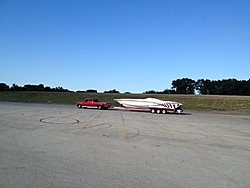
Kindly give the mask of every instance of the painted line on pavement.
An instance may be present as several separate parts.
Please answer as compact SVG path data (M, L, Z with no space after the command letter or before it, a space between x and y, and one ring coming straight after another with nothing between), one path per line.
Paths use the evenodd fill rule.
M90 121L82 128L75 134L77 135L79 134L89 125L103 113L104 111L101 112L101 113L96 116Z
M128 134L125 123L124 118L122 112L120 112L121 118L122 118L123 128L126 138L126 142L129 143L130 143L130 138L129 140Z
M225 139L221 137L207 131L197 127L197 126L189 124L184 123L177 121L179 123L192 128L204 133L211 136L216 138L224 142L239 148L244 149L245 149L245 148L232 142ZM175 121L170 118L166 118L169 120L173 122L177 122Z
M207 134L216 138L231 145L238 147L242 149L245 149L243 147L238 145L223 138L214 134L204 130L193 125L185 124L183 125L185 125L193 128Z
M154 121L144 116L143 117L149 121L150 121L159 127L167 133L174 139L183 145L197 154L201 156L203 156L203 154L198 151L184 142L178 138L172 133L167 129L160 125Z
M19 120L26 119L26 118L38 116L38 114L34 114L32 115L26 116L14 119L8 120L10 121L3 122L3 124L6 124L14 122Z

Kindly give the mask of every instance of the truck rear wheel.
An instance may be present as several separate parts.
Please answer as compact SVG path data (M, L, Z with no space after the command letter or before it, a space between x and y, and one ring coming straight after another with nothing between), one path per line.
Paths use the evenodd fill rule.
M162 114L166 114L166 110L164 108L162 111Z
M100 105L97 107L100 111L102 108L102 106Z

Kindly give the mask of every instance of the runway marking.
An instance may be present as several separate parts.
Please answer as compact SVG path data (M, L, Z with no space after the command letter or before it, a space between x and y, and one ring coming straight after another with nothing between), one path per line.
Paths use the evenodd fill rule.
M35 114L27 116L14 119L4 122L4 124L6 124L20 120L25 119L31 117L38 116L38 114Z
M90 121L82 128L75 134L78 135L80 133L89 125L103 113L104 111L101 112L101 113L96 116Z
M123 124L123 128L126 138L126 142L129 143L130 143L130 139L129 139L127 130L125 124L124 118L122 112L120 112Z
M236 132L242 134L246 136L250 136L250 134L249 134L245 132L244 132L234 129L227 127L217 126L219 127L223 129L224 129Z
M236 144L225 139L214 134L202 129L195 126L196 125L191 125L179 122L180 123L184 125L192 128L204 133L214 137L222 141L232 145L238 147L242 149L246 149L244 148L243 147ZM177 122L171 119L172 118L167 118L167 119L172 121L175 122Z
M236 144L225 139L214 134L204 130L196 127L197 126L187 124L183 124L185 125L193 128L200 131L205 133L218 139L234 146L238 147L242 149L245 149L243 147Z
M8 114L14 114L12 112L8 112L10 113L0 114L0 116L10 115Z
M154 121L144 116L143 116L144 118L150 121L159 127L170 135L170 136L183 145L197 154L201 156L203 156L203 154L196 150L192 147L187 144L178 138L167 129L160 125Z

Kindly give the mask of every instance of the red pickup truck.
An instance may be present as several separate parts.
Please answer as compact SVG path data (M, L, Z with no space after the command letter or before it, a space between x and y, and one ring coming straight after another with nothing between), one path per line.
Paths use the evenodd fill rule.
M84 101L76 102L77 109L78 108L92 108L103 109L107 109L111 107L111 103L109 102L99 102L98 99L94 98L85 98Z

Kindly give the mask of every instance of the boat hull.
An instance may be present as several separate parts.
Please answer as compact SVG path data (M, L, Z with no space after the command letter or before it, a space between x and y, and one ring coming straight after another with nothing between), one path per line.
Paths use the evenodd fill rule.
M129 108L133 108L150 109L159 109L163 110L164 109L170 111L178 112L182 111L181 107L182 105L181 103L170 101L163 101L158 99L152 98L148 98L144 99L113 99L119 103L124 107Z

